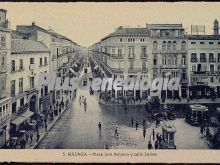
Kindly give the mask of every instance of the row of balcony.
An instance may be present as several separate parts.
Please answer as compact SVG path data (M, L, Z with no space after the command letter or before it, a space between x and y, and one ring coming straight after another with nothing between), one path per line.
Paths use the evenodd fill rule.
M154 54L186 54L187 52L187 50L170 50L164 49L166 50L161 50L153 49L152 52Z
M216 58L209 58L209 60L206 59L208 58L200 58L200 62L216 62L216 61L220 62L220 59L217 60ZM198 58L191 58L191 62L198 62Z
M117 59L123 59L125 57L124 54L112 54L104 53L102 54L109 56L107 57L111 57ZM128 58L131 59L135 59L135 54L128 54ZM146 53L142 54L141 53L141 58L144 59L146 59L148 57Z
M191 73L190 71L191 75L196 75L194 76L199 75L210 76L208 75L212 76L216 75L220 75L220 71L191 71Z

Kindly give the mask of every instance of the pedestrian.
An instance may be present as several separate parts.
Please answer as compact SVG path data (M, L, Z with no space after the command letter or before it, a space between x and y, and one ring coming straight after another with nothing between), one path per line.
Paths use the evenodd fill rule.
M145 119L143 119L143 126L145 126Z
M153 136L153 141L155 138L155 132L153 128L152 132Z
M33 138L33 134L31 132L30 134L30 143L32 143Z
M138 127L138 122L136 120L136 131Z
M26 134L26 140L28 143L29 136L28 131Z
M209 127L207 127L206 130L206 135L207 139L209 139L210 133Z
M109 149L109 148L106 144L104 149Z
M146 132L146 128L144 126L143 132L143 136L145 140Z
M117 127L115 129L114 136L118 136L118 132Z
M45 131L47 131L47 124L45 122Z
M133 119L132 117L131 122L132 128L133 126Z
M155 149L158 149L158 141L155 141Z
M37 133L39 131L39 127L37 122L36 129Z
M36 137L37 135L37 142L38 142L40 137L39 133L38 131Z
M150 141L148 141L148 149L152 149L152 145Z
M156 136L156 141L159 141L159 133L157 133Z
M200 128L201 138L203 138L203 130L204 132L202 125Z
M99 131L101 131L101 123L99 121L98 128L99 126Z

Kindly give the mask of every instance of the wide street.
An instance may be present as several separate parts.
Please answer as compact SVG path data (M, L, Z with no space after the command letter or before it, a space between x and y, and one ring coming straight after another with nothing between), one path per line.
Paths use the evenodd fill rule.
M76 97L73 101L69 109L66 110L45 136L39 144L37 148L48 149L46 148L55 149L59 148L68 149L103 149L106 144L110 148L126 148L147 149L147 144L150 139L150 135L152 134L152 129L161 134L161 127L155 128L155 123L150 121L149 113L147 113L143 105L129 106L126 111L122 105L103 105L98 103L98 95L89 95L89 91L78 89ZM184 119L177 119L173 121L177 130L175 136L177 148L190 149L208 149L207 141L200 136L199 127L194 127L184 122ZM87 103L87 108L85 111L83 104L80 105L79 100L80 95L86 97ZM142 122L144 118L146 121L146 126L147 130L145 140L143 136L143 127ZM118 128L118 136L114 136L114 132L116 127ZM131 119L134 118L134 127L131 126ZM139 124L137 131L135 126L136 120ZM98 124L101 121L101 131L99 131Z

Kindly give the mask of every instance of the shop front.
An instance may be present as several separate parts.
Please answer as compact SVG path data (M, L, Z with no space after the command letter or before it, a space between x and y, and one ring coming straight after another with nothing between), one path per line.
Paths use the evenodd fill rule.
M34 114L34 112L30 111L29 108L25 110L24 111L24 112L21 111L16 114L14 114L11 121L10 134L11 136L15 137L20 135L21 130L28 131L32 122L31 118Z

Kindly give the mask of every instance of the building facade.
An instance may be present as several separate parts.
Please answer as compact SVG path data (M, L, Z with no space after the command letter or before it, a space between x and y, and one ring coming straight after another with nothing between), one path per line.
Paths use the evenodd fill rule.
M188 62L189 66L188 64L189 71L188 69L189 81L189 88L190 98L213 98L220 97L220 38L218 30L219 29L217 20L215 20L214 23L214 30L213 35L188 35Z
M146 27L150 32L150 48L151 52L149 56L149 71L152 78L154 79L158 77L163 77L163 78L167 77L172 78L181 78L181 86L182 86L179 90L175 91L171 91L167 90L162 92L162 98L168 98L173 99L181 97L186 98L187 96L187 88L188 84L187 71L187 41L185 37L185 31L181 24L147 24Z
M11 132L15 133L18 129L22 129L25 125L29 123L30 117L35 114L43 113L43 111L49 111L49 107L51 103L50 98L50 91L48 91L47 86L42 87L42 89L38 92L37 85L39 80L39 74L45 72L49 72L49 57L50 52L48 48L41 42L31 40L17 39L12 39L11 44L11 66L10 87L10 91L12 99L12 104L11 109L12 107L11 126Z
M114 32L110 34L104 38L98 43L94 44L91 49L95 51L96 57L94 58L101 60L100 64L108 77L112 77L115 78L119 76L124 78L131 77L137 77L137 74L140 73L141 77L146 77L151 81L158 77L164 77L168 75L169 78L180 77L181 81L182 87L176 91L162 91L163 98L177 98L182 97L186 98L187 96L188 79L187 76L187 41L185 37L185 33L184 29L181 24L147 24L145 28L126 28L120 27ZM143 91L137 90L129 92L137 99L142 98L146 98L149 94L150 91ZM101 52L102 55L98 56L96 53Z
M148 68L149 62L148 57L150 49L149 50L150 45L149 38L149 32L144 28L127 28L119 27L117 30L101 40L100 47L101 47L101 51L103 55L101 65L102 65L106 75L115 79L118 77L125 78L136 78L139 73L141 77L148 77L149 79ZM134 90L132 91L123 92L119 91L115 92L116 99L119 95L121 97L123 96L139 98L146 97L147 91ZM97 49L97 44L96 47Z
M10 35L11 31L8 26L8 21L6 18L7 11L3 9L0 9L0 147L2 147L9 138L10 121L11 111L11 99L9 91L10 90L9 81L10 83L9 77L10 79L10 56L11 50L10 41L11 43Z

